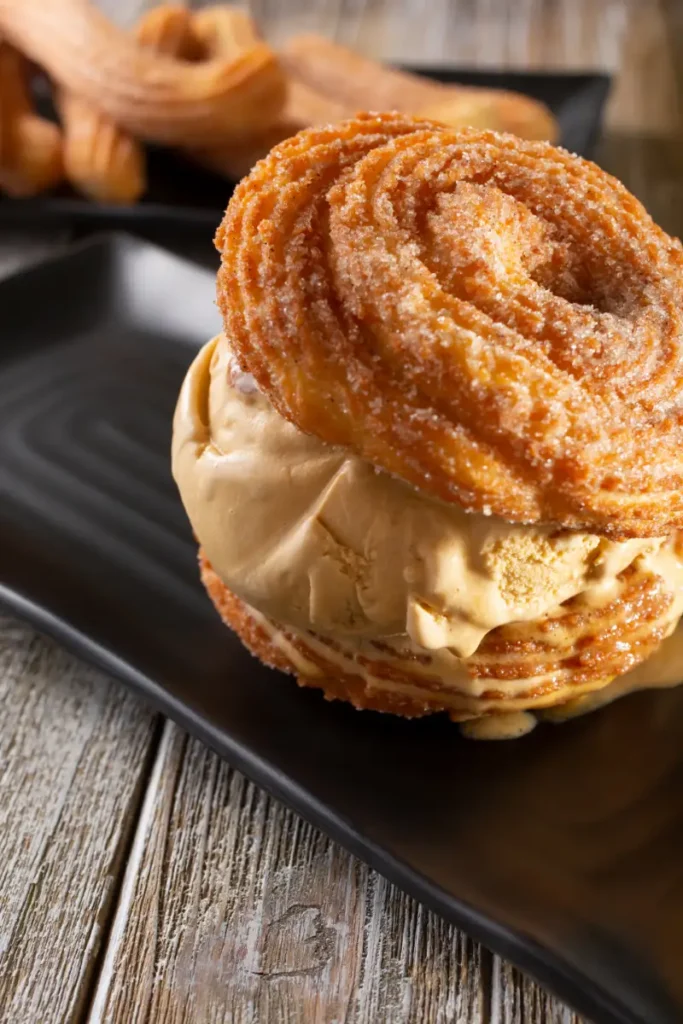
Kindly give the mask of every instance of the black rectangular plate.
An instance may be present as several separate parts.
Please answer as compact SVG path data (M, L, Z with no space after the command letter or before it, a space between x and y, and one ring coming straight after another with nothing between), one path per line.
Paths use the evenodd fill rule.
M87 201L64 189L55 195L26 200L0 199L0 225L34 223L43 227L57 225L84 231L125 229L190 256L207 265L215 265L216 257L211 245L211 238L234 186L223 178L200 169L176 153L160 148L150 148L148 155L148 192L141 202L130 207L108 206ZM566 148L585 156L593 155L610 81L604 74L570 74L497 72L415 66L407 69L443 82L513 90L541 99L554 113L560 127L560 141Z
M561 727L543 726L519 742L485 745L465 741L444 717L412 722L332 704L257 663L220 623L197 581L195 547L168 469L171 419L178 388L194 352L218 327L212 274L144 242L114 236L93 241L0 283L0 597L5 605L137 690L260 783L408 891L535 976L596 1021L624 1024L681 1024L683 1008L683 690L640 695Z

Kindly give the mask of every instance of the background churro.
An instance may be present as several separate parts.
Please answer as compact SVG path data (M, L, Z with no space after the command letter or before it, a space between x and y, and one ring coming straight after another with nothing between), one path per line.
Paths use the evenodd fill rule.
M153 53L139 45L86 0L0 0L0 29L14 45L44 69L61 88L87 101L118 124L143 139L171 145L212 144L253 132L258 125L265 127L275 119L285 100L285 79L272 48L261 42L229 58L188 62Z
M15 47L37 64L53 79L63 132L63 158L68 181L86 196L104 203L133 203L145 193L146 179L145 141L177 146L191 161L233 180L239 179L277 143L305 128L332 123L366 108L411 112L455 126L470 125L514 132L523 137L553 139L557 133L554 120L543 103L515 93L445 84L395 70L317 35L292 37L278 54L267 45L247 11L222 3L193 12L182 4L163 4L147 12L130 35L112 24L87 0L0 0L0 30ZM35 194L62 179L62 144L58 128L33 113L13 57L4 75L15 81L1 102L8 155L0 186L13 195Z
M282 50L281 59L291 78L342 105L348 117L358 110L394 110L438 119L453 127L476 127L511 131L525 138L555 141L556 127L553 117L542 103L519 94L471 87L447 85L412 74L389 68L319 35L307 34L290 39Z
M144 193L146 185L146 162L144 148L140 141L101 112L87 100L63 90L58 100L64 136L64 161L67 178L82 193L96 201L114 203L133 203ZM191 14L184 5L163 4L144 14L136 26L134 37L138 44L154 53L187 59L199 56L191 28Z
M35 113L29 91L27 65L22 55L8 43L0 41L0 188L12 196L23 197L34 195L57 184L63 178L62 139L58 126Z

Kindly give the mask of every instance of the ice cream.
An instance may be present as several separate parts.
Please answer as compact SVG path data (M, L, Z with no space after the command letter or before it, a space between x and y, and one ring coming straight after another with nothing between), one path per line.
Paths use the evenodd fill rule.
M444 650L460 659L470 657L490 630L505 623L536 620L578 593L598 603L609 599L619 574L638 557L648 558L657 572L681 571L662 538L615 541L586 532L574 532L549 526L514 524L444 504L350 454L304 434L278 414L257 389L252 378L240 372L222 335L203 347L185 379L174 422L173 471L193 529L215 571L228 588L262 616L325 636L343 636L361 641L404 636L421 649Z

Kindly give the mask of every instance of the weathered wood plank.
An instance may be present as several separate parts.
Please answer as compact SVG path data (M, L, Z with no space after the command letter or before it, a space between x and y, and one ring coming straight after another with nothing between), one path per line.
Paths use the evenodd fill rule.
M469 940L409 899L295 815L281 807L200 744L169 723L164 734L137 833L90 1019L120 1024L214 1022L246 1024L269 1021L321 1024L337 1021L376 1024L383 1021L446 1024L483 1022L479 950Z
M583 1020L544 990L507 963L496 957L494 961L491 992L491 1011L490 1024L582 1024Z
M659 0L628 0L621 39L619 64L622 72L616 76L608 111L608 130L639 138L645 147L653 137L670 139L677 134L679 119L676 76L676 64L673 45L675 34L670 31L671 20Z
M270 39L277 43L293 33L312 31L330 35L375 57L391 61L444 63L498 69L614 69L619 62L622 34L626 24L626 0L505 0L431 0L427 17L422 0L319 0L315 4L294 0L285 4L272 0L251 0L249 6ZM647 9L657 0L629 0Z
M101 949L112 898L118 884L154 738L154 716L124 691L12 618L0 617L0 704L3 713L0 740L0 1017L15 1024L62 1024L79 1019L84 1000L88 998L93 969Z

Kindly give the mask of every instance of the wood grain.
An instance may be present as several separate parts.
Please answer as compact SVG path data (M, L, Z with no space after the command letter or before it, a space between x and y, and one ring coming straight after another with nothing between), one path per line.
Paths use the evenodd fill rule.
M617 77L609 112L609 120L597 156L598 162L622 180L644 204L657 223L673 235L683 236L683 145L682 105L683 13L678 1L661 4L650 0L629 4L629 19L624 33L622 71Z
M640 140L645 147L654 138L674 138L678 135L679 115L678 88L675 57L672 42L677 34L671 32L672 24L670 12L657 0L630 0L627 7L621 37L620 73L616 76L608 111L608 133L619 132Z
M495 956L493 967L490 1003L491 1009L490 1024L582 1024L583 1020L546 991L509 964Z
M276 0L253 0L249 6L269 38L276 44L293 33L314 31L329 35L374 57L390 61L440 63L494 69L614 69L619 61L622 35L627 19L627 0L449 0L430 0L427 17L424 0L319 0L315 3L298 0L280 3ZM645 9L657 0L630 0Z
M141 815L89 1024L162 1024L291 1022L295 1024L504 1024L581 1024L578 1017L514 968L486 952L277 803L182 731L167 723Z
M230 1021L239 1024L270 1021L321 1024L332 1022L482 1022L483 1000L479 950L469 940L409 899L294 814L281 807L200 744L169 723L164 734L140 822L90 1020L126 1024Z
M0 705L3 709L0 736L0 1018L17 1024L63 1024L80 1019L106 930L108 911L120 876L154 738L154 717L124 691L15 620L0 616Z

